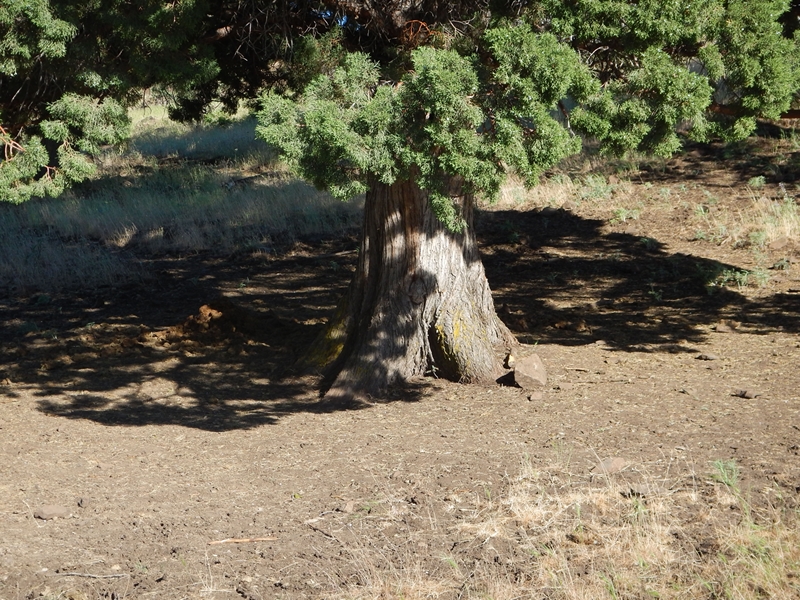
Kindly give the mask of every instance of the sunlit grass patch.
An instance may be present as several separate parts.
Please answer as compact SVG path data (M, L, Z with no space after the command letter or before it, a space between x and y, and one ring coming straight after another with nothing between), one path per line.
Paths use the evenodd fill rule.
M735 210L709 211L707 207L699 205L694 213L698 223L696 238L710 241L719 245L728 244L734 247L761 249L767 248L772 244L778 245L800 242L800 207L795 197L787 194L780 198L770 198L764 195L750 194L750 204L744 208Z
M445 532L431 513L426 526L408 528L409 511L400 498L383 502L405 507L400 514L388 508L370 518L386 521L386 525L405 532L388 537L359 533L358 521L338 530L337 539L351 564L357 565L357 576L344 587L333 580L329 598L517 598L544 597L555 600L587 600L623 598L702 599L794 598L800 591L800 535L796 511L778 503L754 508L740 487L740 467L732 461L716 461L704 471L675 478L650 474L644 466L631 465L631 482L624 472L612 476L575 474L562 464L535 468L525 460L518 475L508 481L504 492L496 496L476 492L449 495L445 510L455 510L464 518Z
M616 210L628 210L628 201L633 188L631 183L613 175L608 177L601 174L591 174L579 175L557 172L542 180L536 187L527 189L519 179L511 176L501 190L498 207L535 208L557 208L564 207L568 208L589 206L606 208L610 211Z
M235 163L253 161L270 162L274 161L274 154L263 141L255 139L255 119L246 118L226 124L213 126L200 124L188 125L166 120L155 120L139 127L129 144L129 152L145 156L150 156L162 159L167 158L190 160L214 160L224 159Z
M623 478L598 478L594 482L558 469L534 470L526 463L518 477L510 483L507 493L488 511L463 526L463 531L477 537L500 536L517 542L529 553L536 567L530 590L548 590L548 597L561 599L646 597L663 598L789 598L800 592L800 533L795 512L778 507L757 513L747 503L739 488L739 467L731 461L719 461L711 467L707 485L714 485L722 495L702 496L694 488L683 488L665 479L647 476L646 483L628 485ZM735 523L713 517L720 501L727 511L736 510L739 517ZM713 551L697 550L707 543Z
M223 254L246 251L269 253L298 238L342 235L353 231L360 224L361 202L341 203L303 182L290 178L283 167L275 164L265 145L255 140L252 121L237 121L222 127L186 126L155 119L151 127L134 137L131 150L122 154L110 152L101 159L102 167L98 176L55 199L33 200L20 206L0 205L0 244L5 250L0 257L0 286L16 293L116 284L141 278L144 271L136 258L154 254L208 252Z

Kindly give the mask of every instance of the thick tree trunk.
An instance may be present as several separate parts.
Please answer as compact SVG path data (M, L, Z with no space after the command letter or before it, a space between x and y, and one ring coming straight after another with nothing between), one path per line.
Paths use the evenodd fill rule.
M491 293L479 255L472 225L473 206L472 197L461 195L461 186L453 181L452 196L460 203L467 226L464 232L456 234L447 230L434 214L425 192L411 180L388 185L375 183L367 194L362 241L357 270L347 295L308 358L309 362L324 368L323 388L327 399L382 395L393 384L426 374L461 382L493 381L502 373L498 352L515 345L517 341L496 314Z

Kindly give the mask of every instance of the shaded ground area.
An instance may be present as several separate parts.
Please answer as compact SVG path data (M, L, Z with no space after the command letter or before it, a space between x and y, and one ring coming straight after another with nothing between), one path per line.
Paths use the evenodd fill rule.
M0 598L128 598L473 597L563 597L539 586L548 548L572 551L571 577L596 577L597 564L576 550L610 545L600 530L548 528L548 519L526 521L502 502L513 497L520 472L538 483L537 497L599 487L621 502L670 496L675 517L668 543L695 556L697 563L728 551L721 532L743 519L743 510L710 474L712 461L734 461L741 471L741 489L756 516L796 514L800 492L800 274L794 245L764 250L787 264L765 287L731 285L719 276L750 268L751 250L690 240L694 207L707 201L700 191L680 189L691 176L729 190L743 173L715 172L713 157L690 157L648 175L629 193L645 206L636 219L616 219L598 202L543 207L503 205L480 214L477 226L488 275L501 317L548 368L549 384L541 400L509 387L480 388L424 379L385 402L345 411L319 403L314 379L294 377L291 367L321 328L354 270L356 239L300 244L277 256L206 256L146 258L154 277L141 285L66 295L0 299L0 461ZM32 514L46 504L66 507L67 518L40 520ZM560 507L568 513L603 510L585 499ZM674 195L662 202L653 201L653 180ZM495 514L507 516L502 526L490 527ZM800 588L790 582L784 588L788 598ZM727 194L732 207L743 199Z

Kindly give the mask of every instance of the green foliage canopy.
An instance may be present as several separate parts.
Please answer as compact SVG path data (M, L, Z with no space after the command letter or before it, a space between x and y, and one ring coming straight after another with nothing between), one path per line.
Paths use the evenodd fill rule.
M643 0L636 2L625 0L547 0L531 3L529 15L543 28L550 31L579 51L587 64L615 96L643 97L642 82L652 90L651 101L664 107L676 100L682 107L689 97L674 92L681 87L696 98L708 94L708 89L690 91L691 84L680 71L688 70L703 77L711 89L709 106L716 109L727 108L704 124L697 121L697 137L719 136L727 140L742 139L754 133L757 117L777 119L788 110L800 87L800 56L795 28L785 28L784 21L798 21L797 10L789 0ZM673 83L668 78L659 84L652 80L654 61L662 62L656 70L665 74L667 56L673 62L674 76L685 80ZM660 154L674 152L678 147L674 139L656 149L645 136L643 150L653 150ZM637 136L627 126L623 136ZM659 59L656 50L666 55ZM650 70L650 83L647 74L641 70Z
M579 139L563 127L551 110L558 100L568 95L582 101L600 88L576 53L548 34L538 37L526 26L493 29L485 35L486 48L491 54L491 64L481 64L476 56L463 56L453 49L424 46L410 53L410 68L399 82L381 81L379 66L364 53L350 53L330 74L317 77L306 87L300 100L269 91L263 98L257 134L278 149L299 174L343 199L365 192L373 181L390 184L399 179L414 178L420 187L427 189L438 216L453 230L464 226L449 197L450 178L456 177L464 181L469 192L495 197L509 167L515 169L533 186L543 170L580 148Z
M126 110L141 94L141 90L157 83L177 89L190 88L217 77L218 68L211 52L197 44L203 25L205 2L190 1L166 2L151 0L133 3L123 0L7 0L0 4L0 144L5 152L0 167L0 199L19 203L33 196L58 195L70 184L84 179L94 171L91 155L96 154L103 145L116 144L128 137L129 123Z
M797 40L784 37L780 17L788 8L787 1L653 0L576 0L572 2L533 2L516 19L496 18L483 31L467 36L431 36L432 43L408 52L400 79L362 53L346 54L335 67L313 79L300 93L280 94L270 91L263 96L257 135L278 148L299 174L343 199L367 190L372 180L387 183L412 178L428 192L439 218L454 231L464 226L447 195L451 178L461 179L470 191L493 200L506 173L513 171L535 186L542 172L581 148L581 135L597 139L603 152L618 154L635 151L669 157L681 148L680 129L697 141L714 136L740 140L753 132L756 116L777 118L789 108L800 83ZM716 114L710 110L724 103L732 115Z
M605 152L639 151L667 156L681 148L680 130L697 139L740 139L754 132L756 118L777 118L790 108L800 84L796 7L787 0L531 0L498 3L490 0L353 2L330 0L298 0L291 2L220 0L7 0L0 5L0 140L5 159L0 166L0 198L17 202L34 195L54 194L91 173L91 156L101 145L117 143L127 135L125 111L146 88L157 86L174 97L172 115L195 120L216 99L232 110L240 100L263 96L259 135L276 145L301 174L342 198L361 192L373 182L413 177L429 191L440 216L456 229L460 221L447 200L447 178L460 177L471 191L493 198L506 172L516 171L532 186L544 170L580 148L580 135L596 138Z

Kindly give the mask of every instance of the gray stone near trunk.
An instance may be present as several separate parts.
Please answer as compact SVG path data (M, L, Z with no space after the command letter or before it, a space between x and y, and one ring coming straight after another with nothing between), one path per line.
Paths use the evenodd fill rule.
M514 365L514 380L523 390L539 390L547 385L547 375L545 367L540 357L536 354L532 354L523 358L519 358Z

